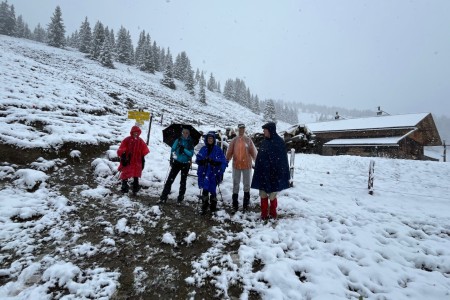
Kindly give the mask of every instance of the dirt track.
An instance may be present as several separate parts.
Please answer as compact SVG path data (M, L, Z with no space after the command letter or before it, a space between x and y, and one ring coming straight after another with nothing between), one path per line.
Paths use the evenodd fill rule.
M82 197L80 191L97 187L91 164L93 159L104 156L105 147L96 146L82 149L83 159L71 161L47 174L51 175L48 184L68 199L75 208L74 212L67 216L66 224L81 224L80 230L67 238L68 243L64 245L52 245L38 248L36 257L48 254L54 255L55 251L65 259L83 268L101 267L120 273L119 281L120 285L113 299L205 299L220 298L214 285L207 279L201 287L187 284L185 279L192 275L192 263L210 248L218 233L211 230L215 226L225 226L228 232L241 232L240 225L231 221L227 224L220 223L209 215L201 216L195 203L190 202L177 205L173 201L158 207L161 214L154 214L157 199L145 195L145 189L135 196L122 197L119 193L119 185L111 187L113 192L101 200ZM75 244L85 244L100 245L105 237L113 237L115 241L115 251L100 251L91 256L76 256L69 250ZM10 157L10 162L27 168L29 163L41 156L47 159L56 158L56 153L30 152L25 156ZM169 230L177 241L181 241L191 233L196 233L196 240L191 244L182 241L175 246L162 243L161 236ZM108 236L108 230L121 219L126 219L128 228L139 228L139 231L129 233L115 232ZM224 253L236 253L240 242L234 241L225 245ZM233 285L228 292L231 298L238 298L242 291L239 285ZM136 287L136 268L145 275ZM121 205L120 199L126 198L127 205ZM40 232L41 239L45 238L47 231ZM55 295L65 294L65 291L54 291ZM251 298L257 299L258 295L250 294ZM11 153L4 145L0 152L7 150ZM61 252L61 247L67 249Z

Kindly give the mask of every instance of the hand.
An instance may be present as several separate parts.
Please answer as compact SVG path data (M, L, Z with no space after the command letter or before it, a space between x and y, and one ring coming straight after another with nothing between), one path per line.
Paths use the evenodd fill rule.
M182 145L180 145L179 148L180 152L183 153L184 153L184 151L185 147Z
M121 155L121 159L120 160L123 167L124 167L128 165L128 160L125 152Z

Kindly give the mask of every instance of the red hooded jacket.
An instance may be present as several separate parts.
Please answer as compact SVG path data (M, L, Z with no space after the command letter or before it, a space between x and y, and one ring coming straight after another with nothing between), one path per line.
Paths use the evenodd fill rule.
M118 156L121 157L124 152L130 163L126 166L123 166L121 161L118 170L121 171L120 179L127 179L133 177L141 177L142 173L142 163L144 156L148 154L150 151L144 141L139 137L141 133L141 129L137 126L133 126L130 132L130 136L126 138L122 141L117 153ZM134 132L138 132L137 137L132 136Z

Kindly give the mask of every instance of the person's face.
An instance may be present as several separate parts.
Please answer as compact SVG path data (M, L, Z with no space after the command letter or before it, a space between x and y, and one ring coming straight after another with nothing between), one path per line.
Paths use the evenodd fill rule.
M138 137L138 132L133 132L132 135L135 139L136 138Z
M209 136L207 140L208 144L210 144L210 145L214 143L214 138L210 136Z
M244 135L245 131L245 127L240 128L237 130L239 130L239 134L240 136Z
M266 128L264 128L263 131L264 137L269 138L270 138L270 131Z
M187 130L183 130L182 133L183 137L185 138L189 137L189 131Z

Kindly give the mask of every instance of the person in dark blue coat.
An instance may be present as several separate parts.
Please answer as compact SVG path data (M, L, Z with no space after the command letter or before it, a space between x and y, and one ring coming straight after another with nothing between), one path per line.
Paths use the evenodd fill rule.
M196 156L196 162L199 166L197 171L199 188L202 189L202 214L205 214L209 206L211 212L215 212L217 209L216 187L223 179L224 172L228 164L224 154L220 147L216 145L215 132L208 132L205 138L205 144ZM207 203L209 199L210 203Z
M187 178L191 163L191 159L194 153L194 148L192 140L189 129L183 127L181 137L175 140L171 148L171 169L158 203L165 203L171 190L172 185L177 175L181 171L180 185L177 203L181 203L183 201L186 190L186 184Z
M264 133L264 139L260 146L255 162L255 167L252 181L251 188L255 189L259 189L259 193L261 200L261 218L264 220L269 217L269 198L270 200L270 217L275 218L277 217L277 193L285 189L289 188L289 182L290 178L289 165L284 140L276 133L276 123L270 122L262 126Z

